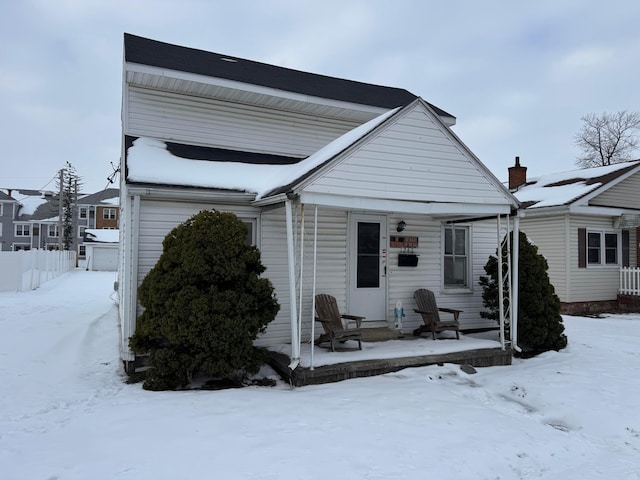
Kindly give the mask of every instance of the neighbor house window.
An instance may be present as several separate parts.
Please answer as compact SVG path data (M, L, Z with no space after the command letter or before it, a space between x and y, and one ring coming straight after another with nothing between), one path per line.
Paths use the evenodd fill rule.
M30 236L30 225L28 224L16 224L15 229L15 236Z
M2 203L0 203L0 216L4 215L3 214L3 208L4 204Z
M83 238L85 233L85 231L87 227L83 226L80 226L78 230L78 234L79 238Z
M469 227L445 225L444 230L444 288L469 288L470 284L469 273Z
M0 238L2 235L2 229L3 225L4 224L0 223Z
M88 218L87 217L88 209L87 207L80 207L79 210L79 218L84 219Z
M112 208L106 208L104 209L103 210L103 219L115 219L116 217L116 209Z
M619 258L620 244L619 246L620 237L617 232L597 231L588 230L587 235L587 263L592 266L601 265L618 265L620 262Z
M85 245L80 245L79 248L79 256L82 257L86 256L86 249Z
M48 228L48 236L51 237L58 237L59 235L59 227L56 223L56 225L49 225Z

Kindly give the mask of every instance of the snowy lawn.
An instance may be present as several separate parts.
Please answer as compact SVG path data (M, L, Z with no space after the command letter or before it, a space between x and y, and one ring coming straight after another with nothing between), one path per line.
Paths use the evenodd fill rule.
M565 317L569 348L527 360L515 360L513 366L478 369L478 374L466 375L455 365L414 368L382 376L290 390L282 381L275 387L256 387L219 391L147 392L138 384L126 385L117 356L117 312L110 296L115 274L77 269L28 293L0 293L0 476L3 480L136 479L413 479L640 479L640 315L621 315L600 319Z

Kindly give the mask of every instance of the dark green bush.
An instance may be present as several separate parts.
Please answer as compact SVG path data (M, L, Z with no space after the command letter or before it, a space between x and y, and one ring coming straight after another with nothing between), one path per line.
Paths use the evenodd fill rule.
M170 232L163 241L163 252L157 263L142 282L138 290L138 299L145 310L137 321L136 331L130 340L130 346L138 354L149 354L149 367L144 385L144 389L157 390L173 389L187 386L195 374L237 381L241 377L257 372L264 361L262 351L253 345L255 339L275 317L279 309L270 280L259 276L265 271L258 248L246 244L246 226L233 214L214 211L201 211Z
M538 248L530 242L524 232L520 232L519 239L519 285L518 308L518 344L528 356L551 350L559 350L566 347L568 338L564 334L564 327L560 311L560 301L548 276L548 264L545 258L538 253ZM496 257L491 256L484 268L487 275L480 277L480 284L483 288L483 304L489 310L481 313L484 318L499 320L498 273L498 261ZM506 258L506 249L502 253Z

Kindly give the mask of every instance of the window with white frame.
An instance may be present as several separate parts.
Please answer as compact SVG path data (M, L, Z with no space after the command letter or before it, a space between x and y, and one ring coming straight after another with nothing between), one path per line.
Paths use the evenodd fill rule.
M620 262L620 252L621 248L620 241L621 239L619 233L615 231L597 230L587 230L587 263L589 266L608 265L618 265Z
M443 266L444 288L470 288L470 283L469 273L470 271L469 263L470 259L469 250L469 227L456 225L444 225L444 253Z
M81 257L85 257L86 255L86 246L84 245L79 245L78 250L79 256Z
M25 236L30 236L30 224L16 224L15 227L15 235L16 237Z
M115 219L116 217L116 209L114 208L104 208L103 211L103 219Z
M3 232L2 231L3 224L1 222L0 225L0 237L1 237Z
M86 207L80 207L79 210L79 218L84 219L86 219L88 215L88 208Z
M78 231L78 236L79 238L83 238L87 227L83 226L79 226Z
M0 202L0 216L4 215L3 214L3 211L4 203Z
M241 218L241 220L247 228L247 234L245 240L248 245L257 245L257 219Z
M48 236L51 237L59 237L59 225L55 224L51 224L49 225L48 226Z

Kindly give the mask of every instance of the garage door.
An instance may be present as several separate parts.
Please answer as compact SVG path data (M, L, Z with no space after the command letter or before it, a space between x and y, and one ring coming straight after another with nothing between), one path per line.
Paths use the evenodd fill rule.
M104 247L94 246L92 250L93 259L91 260L92 270L101 271L116 271L118 266L118 250L117 245L115 248L111 247Z

